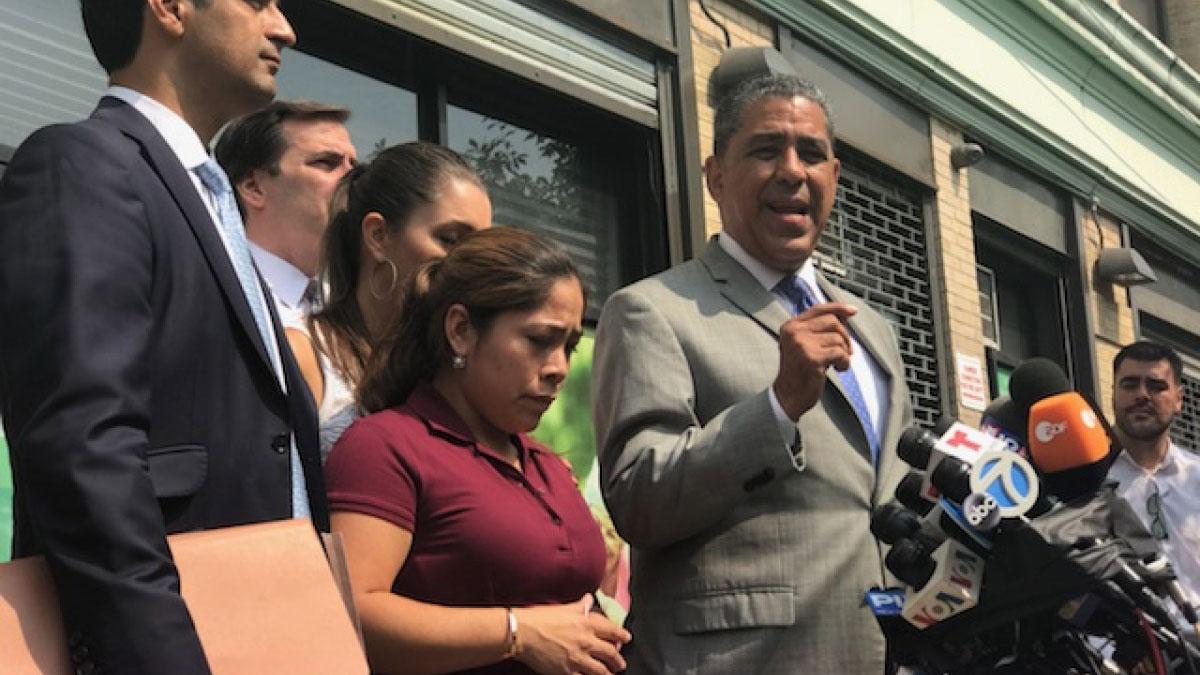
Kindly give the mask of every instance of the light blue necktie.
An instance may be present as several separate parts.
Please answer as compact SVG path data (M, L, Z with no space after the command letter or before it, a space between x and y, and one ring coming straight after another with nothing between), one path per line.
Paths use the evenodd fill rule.
M270 321L264 302L265 295L258 275L253 265L243 223L226 173L214 159L210 158L194 169L201 181L214 197L218 217L217 223L228 250L232 264L262 340L268 352L272 367L280 382L284 382L279 345L271 338ZM293 439L290 454L292 493L292 511L294 517L309 517L310 513L303 470Z
M873 465L877 463L880 443L858 382L852 370L840 371L835 370L845 391L848 399L858 418L868 441ZM784 277L775 287L775 292L791 305L794 314L799 314L815 304L813 295L804 280L796 273Z

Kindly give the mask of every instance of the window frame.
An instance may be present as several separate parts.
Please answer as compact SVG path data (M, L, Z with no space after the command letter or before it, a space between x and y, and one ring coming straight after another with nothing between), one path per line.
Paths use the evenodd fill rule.
M647 127L568 95L405 32L335 3L324 1L289 7L289 17L302 39L296 48L314 57L417 94L417 138L446 145L448 140L447 107L453 105L583 147L590 153L598 153L607 175L612 179L616 208L614 223L620 228L616 246L617 269L613 290L666 268L671 262L671 216L665 197L663 140L659 129ZM591 298L586 318L591 325L598 319L604 297ZM353 42L340 37L354 34Z

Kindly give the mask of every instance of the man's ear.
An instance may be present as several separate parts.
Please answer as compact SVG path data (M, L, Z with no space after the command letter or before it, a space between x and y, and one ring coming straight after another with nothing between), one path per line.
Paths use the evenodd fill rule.
M387 221L382 214L372 211L364 216L361 223L361 231L362 239L373 259L378 262L388 258L387 244L390 238Z
M706 160L704 164L704 172L706 185L710 195L714 201L719 201L720 196L723 186L723 176L721 171L720 162L715 155L711 155Z
M240 202L247 211L260 210L266 206L266 197L261 179L263 173L259 170L253 170L249 175L238 182L235 186Z
M146 0L145 21L144 28L155 27L160 31L173 37L181 37L189 20L191 15L195 8L191 0Z

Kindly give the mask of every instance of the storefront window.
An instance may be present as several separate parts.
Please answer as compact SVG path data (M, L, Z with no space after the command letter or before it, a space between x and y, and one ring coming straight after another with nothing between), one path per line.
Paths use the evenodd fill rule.
M617 233L615 199L610 189L605 189L603 173L583 147L462 108L449 106L447 110L448 145L465 156L475 167L487 186L493 202L496 224L523 227L552 238L565 247L579 265L592 297L604 297L617 287L615 246Z
M346 126L360 158L364 160L381 148L418 139L417 122L417 97L413 92L380 81L297 50L291 50L284 53L283 64L278 75L278 97L286 99L303 99L344 106L352 111Z

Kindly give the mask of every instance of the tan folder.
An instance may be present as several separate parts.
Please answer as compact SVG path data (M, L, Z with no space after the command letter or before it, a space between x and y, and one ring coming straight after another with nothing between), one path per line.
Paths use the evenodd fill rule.
M175 535L167 538L180 573L182 592L214 674L243 675L273 673L332 675L369 673L354 622L311 523L295 519ZM70 659L53 583L43 559L27 558L0 565L0 672L4 675L69 675L76 670Z

